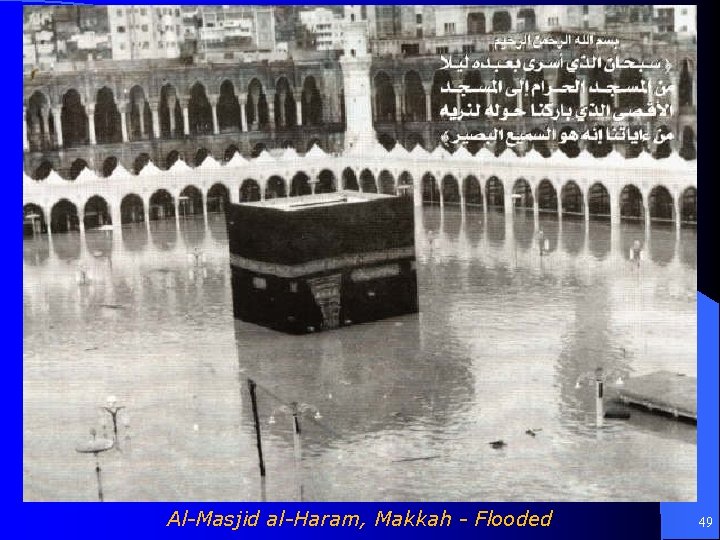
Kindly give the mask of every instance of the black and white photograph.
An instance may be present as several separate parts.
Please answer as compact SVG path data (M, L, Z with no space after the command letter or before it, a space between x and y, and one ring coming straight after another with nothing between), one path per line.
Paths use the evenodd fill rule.
M688 5L56 5L23 7L23 500L32 501L696 501L697 490L697 7Z

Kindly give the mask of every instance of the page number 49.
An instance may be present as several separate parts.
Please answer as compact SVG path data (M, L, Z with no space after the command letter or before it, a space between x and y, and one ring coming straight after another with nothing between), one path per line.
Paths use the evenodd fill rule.
M703 516L699 521L699 525L702 527L708 527L708 528L712 526L713 520L711 516Z

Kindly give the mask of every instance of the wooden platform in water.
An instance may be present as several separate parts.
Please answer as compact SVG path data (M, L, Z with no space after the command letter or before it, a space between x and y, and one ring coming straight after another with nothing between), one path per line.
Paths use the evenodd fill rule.
M623 385L615 387L616 399L629 405L644 408L651 412L669 415L687 421L697 422L697 378L666 371L658 371L647 375L631 378L625 381Z

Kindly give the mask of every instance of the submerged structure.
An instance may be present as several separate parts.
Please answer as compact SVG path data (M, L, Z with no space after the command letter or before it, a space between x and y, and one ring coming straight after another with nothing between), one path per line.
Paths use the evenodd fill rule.
M344 191L335 193L273 199L260 202L228 205L227 214L234 312L236 318L286 332L300 334L371 321L418 311L414 241L413 198Z

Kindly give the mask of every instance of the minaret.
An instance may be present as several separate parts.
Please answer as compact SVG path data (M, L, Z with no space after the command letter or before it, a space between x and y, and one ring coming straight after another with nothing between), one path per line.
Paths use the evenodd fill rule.
M344 48L344 53L340 60L343 76L346 122L345 143L345 153L361 153L377 146L372 120L370 74L371 56L368 52L367 33L367 21L358 21L356 17L347 17L343 24Z

